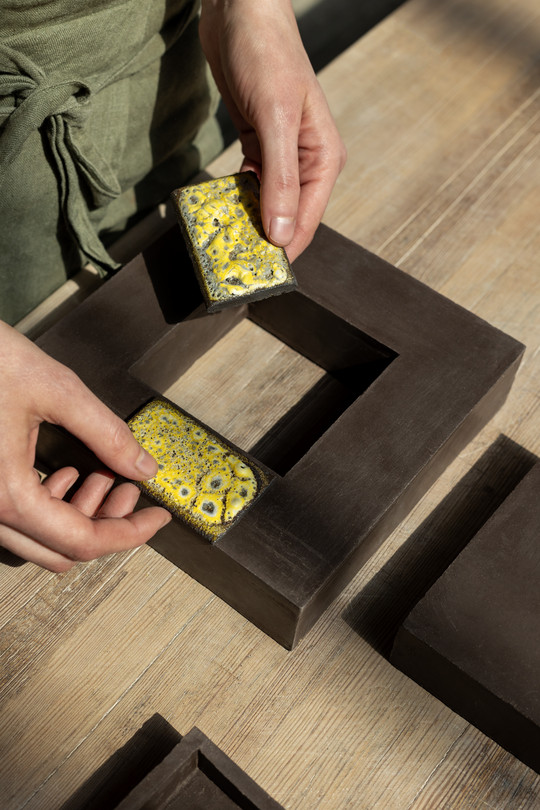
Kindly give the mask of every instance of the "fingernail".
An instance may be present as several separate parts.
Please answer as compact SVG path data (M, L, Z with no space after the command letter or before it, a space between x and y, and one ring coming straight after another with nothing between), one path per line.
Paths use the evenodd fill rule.
M164 518L163 519L160 528L162 528L168 524L172 519L172 515L169 513L168 512Z
M156 475L158 468L157 463L147 451L141 448L139 455L135 463L137 470L142 474L144 478L150 478Z
M67 490L71 489L75 484L79 478L81 474L77 471L76 471L69 480L68 487L67 485Z
M270 239L275 243L282 246L288 245L291 241L293 237L295 228L295 219L292 217L287 217L277 216L272 218L270 226L269 235Z

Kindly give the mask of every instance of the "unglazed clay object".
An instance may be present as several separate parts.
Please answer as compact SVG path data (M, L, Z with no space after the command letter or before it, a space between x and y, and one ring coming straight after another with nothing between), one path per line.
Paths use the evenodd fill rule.
M159 468L156 477L139 483L140 488L210 541L219 539L252 504L272 479L272 475L192 417L165 400L154 399L134 415L127 423L139 442L157 461Z
M244 172L177 189L172 194L181 229L189 249L208 311L216 311L225 307L292 290L297 285L284 249L273 245L266 238L261 221L259 197L259 181L254 173Z
M396 634L390 659L393 664L444 703L540 774L540 693L539 689L540 653L538 621L540 614L540 507L538 496L540 489L540 462L536 464L528 473L408 615Z
M272 798L198 729L194 727L155 768L150 771L115 808L119 810L198 810L202 808L216 810L284 810L283 806L279 804Z

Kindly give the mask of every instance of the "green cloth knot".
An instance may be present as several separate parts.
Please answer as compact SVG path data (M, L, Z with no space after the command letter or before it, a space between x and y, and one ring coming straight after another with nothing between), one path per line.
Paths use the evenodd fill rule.
M91 88L80 81L52 83L46 81L36 82L28 77L23 77L31 80L25 82L15 81L9 76L0 76L0 92L5 96L13 95L14 103L10 108L0 107L7 120L0 138L0 160L5 165L12 162L19 154L31 132L40 128L46 120L55 115L63 115L66 121L79 127L83 125Z
M78 79L58 81L48 79L42 70L27 57L5 46L0 46L0 184L8 166L19 157L30 134L38 130L45 132L49 142L58 180L61 206L72 233L84 254L104 270L118 267L106 251L89 218L82 187L97 208L121 194L121 188L115 173L83 128L91 107L91 89L87 83Z

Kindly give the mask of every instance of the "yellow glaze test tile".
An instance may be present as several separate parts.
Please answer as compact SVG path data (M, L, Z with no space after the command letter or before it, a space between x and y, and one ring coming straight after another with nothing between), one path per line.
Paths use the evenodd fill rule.
M142 490L210 541L216 541L239 519L271 481L272 475L217 436L196 420L167 401L156 399L147 404L127 422L138 441L158 461L159 469L155 477L139 484Z
M284 249L272 245L264 235L260 213L259 183L255 174L246 172L207 181L175 190L172 194L182 231L192 257L208 311L215 311L229 305L265 297L294 289L296 282Z

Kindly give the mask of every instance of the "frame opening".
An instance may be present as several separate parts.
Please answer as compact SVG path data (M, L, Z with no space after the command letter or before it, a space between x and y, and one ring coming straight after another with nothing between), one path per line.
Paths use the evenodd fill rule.
M203 315L190 319L191 330L200 329L201 339L186 345L181 324L132 367L130 371L153 388L278 474L284 476L353 402L378 378L397 354L299 292L253 302L249 307L237 308L215 315Z

